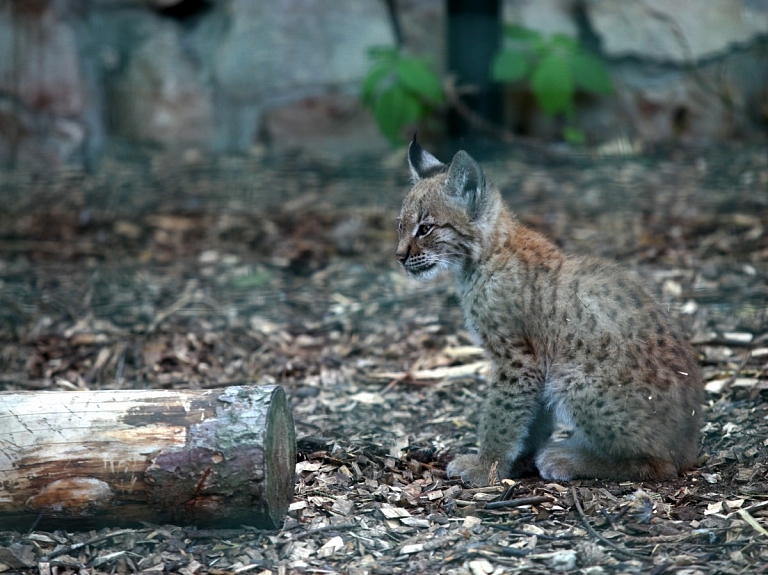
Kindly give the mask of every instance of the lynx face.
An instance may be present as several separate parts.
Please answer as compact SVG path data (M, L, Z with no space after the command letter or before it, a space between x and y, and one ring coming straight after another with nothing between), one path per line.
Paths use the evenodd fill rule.
M459 152L449 166L444 165L414 142L409 149L409 162L414 182L414 186L404 200L398 221L399 239L396 256L410 276L419 279L429 279L441 271L448 269L459 271L475 256L478 249L484 242L484 233L489 227L488 217L492 212L493 203L481 169L465 152Z
M452 210L447 205L448 199L442 189L445 182L445 176L439 176L418 183L406 198L398 221L399 239L396 256L410 277L425 280L444 270L460 268L467 254L462 247L455 221L466 225L466 216L459 210Z

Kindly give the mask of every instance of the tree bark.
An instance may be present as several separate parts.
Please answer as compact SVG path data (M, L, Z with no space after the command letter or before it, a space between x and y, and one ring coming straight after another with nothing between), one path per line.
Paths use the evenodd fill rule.
M233 388L202 391L176 391L158 390L0 393L0 529L28 529L42 518L43 526L55 528L92 528L100 526L133 525L141 521L206 526L252 526L268 529L280 528L293 493L296 450L294 422L283 389L278 386Z

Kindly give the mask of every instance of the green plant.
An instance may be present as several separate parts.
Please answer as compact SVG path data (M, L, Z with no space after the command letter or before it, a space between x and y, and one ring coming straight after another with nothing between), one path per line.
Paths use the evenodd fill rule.
M539 33L516 25L505 27L505 44L493 60L490 72L493 80L504 83L512 83L527 80L538 105L544 113L551 116L562 114L566 119L567 124L563 131L564 138L571 143L583 143L584 137L582 132L570 124L575 112L575 95L577 90L593 94L608 94L613 90L607 69L601 60L584 49L577 40L562 34L556 34L546 37Z
M440 80L436 73L430 68L425 59L402 54L397 48L378 47L368 50L372 65L363 79L361 86L361 97L364 104L370 108L380 130L394 146L403 141L403 127L428 117L443 102L444 98Z
M272 279L273 275L269 270L260 270L249 274L236 277L232 282L233 287L240 289L250 289L263 287Z

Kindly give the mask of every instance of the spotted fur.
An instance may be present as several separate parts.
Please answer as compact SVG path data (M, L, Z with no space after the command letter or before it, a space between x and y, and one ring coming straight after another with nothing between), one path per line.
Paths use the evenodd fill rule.
M458 152L447 167L413 141L409 150L409 162L415 182L400 211L397 257L410 276L425 280L446 269L454 272L468 327L491 358L490 387L482 407L479 429L479 453L458 456L448 466L448 474L479 484L487 483L494 468L501 477L516 476L534 468L546 479L601 478L623 480L658 480L672 477L693 466L697 457L703 387L699 368L692 349L668 315L637 277L614 264L594 258L567 256L545 238L520 224L505 206L497 189L488 182L480 166L465 152ZM551 434L557 420L574 430L568 440L555 441Z

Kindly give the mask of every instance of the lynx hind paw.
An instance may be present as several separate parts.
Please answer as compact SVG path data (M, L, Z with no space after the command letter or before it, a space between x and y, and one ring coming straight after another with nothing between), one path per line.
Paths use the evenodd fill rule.
M493 463L486 462L477 455L459 455L447 465L447 475L450 477L460 477L463 481L474 484L483 486L498 479L498 474Z
M550 447L542 450L536 457L536 465L542 478L551 481L569 481L580 475L581 462L577 452L571 449L563 448Z
M679 471L674 462L664 459L645 457L614 459L598 455L582 447L569 445L566 443L562 446L550 446L540 451L536 458L536 463L541 476L545 479L559 481L566 481L579 478L596 478L614 480L630 480L637 481L649 480L658 481L672 478L678 475Z

